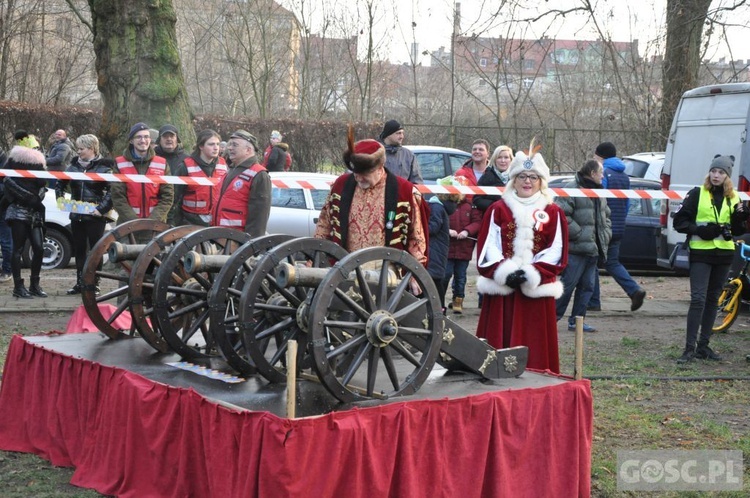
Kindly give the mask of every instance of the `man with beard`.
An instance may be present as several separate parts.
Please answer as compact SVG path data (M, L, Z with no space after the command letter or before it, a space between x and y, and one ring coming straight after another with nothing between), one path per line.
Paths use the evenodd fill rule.
M383 129L379 137L379 141L384 145L386 161L385 166L388 171L415 184L422 184L423 182L420 169L419 164L414 155L410 150L403 147L404 136L405 136L403 127L397 120L389 120L385 124Z
M334 182L326 202L321 210L315 233L316 238L327 239L335 242L351 252L366 247L384 246L407 251L423 265L427 264L427 236L425 232L428 223L426 216L427 209L423 207L421 196L412 183L390 172L385 166L386 149L380 142L370 139L353 142L353 131L350 127L348 139L348 146L343 155L344 163L351 173L345 173Z

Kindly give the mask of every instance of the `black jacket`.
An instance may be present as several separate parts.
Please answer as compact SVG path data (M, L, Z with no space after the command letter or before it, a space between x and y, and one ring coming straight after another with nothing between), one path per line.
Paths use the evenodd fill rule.
M56 198L63 197L66 191L70 192L73 200L87 202L96 203L98 211L103 215L111 210L113 206L110 191L110 184L106 182L100 182L77 180L59 180L55 187ZM89 173L112 174L114 164L113 160L108 158L96 157L85 167L80 163L80 158L76 156L66 171L72 173ZM101 219L90 215L71 213L70 220L96 220Z
M500 172L494 167L488 165L483 174L477 182L478 186L502 187L506 184L500 176ZM473 195L473 206L483 212L487 210L493 203L502 198L502 195Z

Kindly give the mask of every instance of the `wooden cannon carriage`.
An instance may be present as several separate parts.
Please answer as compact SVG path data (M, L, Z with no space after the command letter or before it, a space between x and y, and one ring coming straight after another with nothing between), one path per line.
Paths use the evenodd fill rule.
M416 393L437 362L449 369L471 372L485 379L515 377L524 372L529 351L524 347L496 350L443 315L434 283L425 269L407 252L381 247L368 248L350 253L328 240L269 235L253 239L240 231L224 228L174 227L149 220L137 220L122 224L105 235L92 250L84 266L82 300L92 322L110 338L141 337L159 353L174 351L189 362L215 364L223 361L243 376L261 375L270 382L286 382L286 353L289 340L299 343L296 366L300 378L320 381L337 399L346 402L388 398ZM126 310L133 317L130 330L119 330L111 325ZM100 304L112 304L116 312L104 317Z

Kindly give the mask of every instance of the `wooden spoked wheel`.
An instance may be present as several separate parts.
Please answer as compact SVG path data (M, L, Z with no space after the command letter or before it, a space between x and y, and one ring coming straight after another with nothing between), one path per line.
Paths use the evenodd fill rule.
M322 383L338 400L350 402L412 394L417 391L429 374L438 356L442 341L443 319L437 289L425 268L407 252L380 247L358 250L343 258L320 284L313 300L310 315L310 339L315 368ZM418 298L409 291L414 284L420 289Z
M121 330L113 325L125 312L130 310L130 300L128 296L130 274L135 257L114 263L109 261L108 254L109 248L115 241L130 245L143 244L171 227L168 224L148 219L139 219L123 223L107 233L95 244L88 255L83 269L82 280L83 285L81 296L84 307L92 323L103 333L112 339L135 335L137 328L133 322L128 330ZM106 316L101 312L107 309ZM100 294L98 288L102 289Z
M171 351L168 345L152 327L152 318L153 308L151 299L154 279L162 261L177 242L187 235L201 229L198 225L185 225L172 228L156 236L140 253L133 264L129 282L129 296L131 315L140 336L157 351L164 353Z
M208 256L229 256L238 248L250 240L250 236L238 230L220 227L211 227L199 230L185 237L174 245L162 262L156 274L152 295L154 324L154 328L173 350L186 360L195 361L203 360L219 355L209 329L209 311L208 294L213 285L216 274L209 271L202 271L190 273L186 270L183 258L189 251Z
M209 303L210 315L209 320L210 332L216 343L219 350L229 365L241 374L247 376L252 375L257 372L245 348L240 336L239 317L240 301L245 283L254 270L258 260L258 256L283 243L293 238L287 235L268 235L254 239L237 249L226 264L221 268L215 278L213 286L209 294Z
M305 360L308 338L307 329L308 313L317 285L295 285L283 287L279 285L276 273L278 267L285 263L292 268L298 267L329 270L339 260L349 253L340 246L327 240L311 238L298 238L282 244L270 250L260 257L243 288L240 302L239 325L240 336L246 355L244 359L247 364L255 367L259 373L272 382L284 382L286 378L285 371L287 343L293 339L299 343L297 365L302 368L312 366Z

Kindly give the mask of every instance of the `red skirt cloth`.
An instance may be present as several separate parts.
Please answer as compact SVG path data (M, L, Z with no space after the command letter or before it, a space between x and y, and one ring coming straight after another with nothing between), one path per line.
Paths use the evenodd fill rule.
M555 299L551 297L541 298L530 298L518 292L506 296L485 294L477 331L477 337L484 338L495 348L505 348L517 346L525 346L529 347L528 368L540 370L548 370L554 373L560 373L558 347Z

